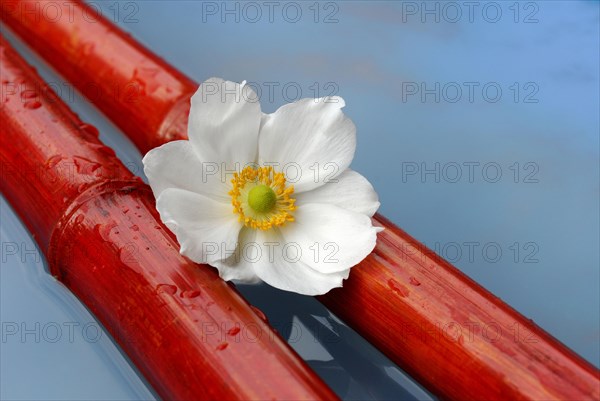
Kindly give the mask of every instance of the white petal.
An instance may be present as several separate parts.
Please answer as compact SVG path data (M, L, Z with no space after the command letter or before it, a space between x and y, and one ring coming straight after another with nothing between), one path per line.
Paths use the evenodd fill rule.
M260 282L260 280L254 271L253 265L241 256L242 251L245 243L255 242L256 230L245 227L242 227L241 231L240 231L236 248L234 253L228 258L223 260L218 261L213 265L218 269L220 278L226 281L235 280L242 283L255 283Z
M233 255L227 259L215 263L221 277L225 280L234 280L246 283L255 283L261 279L273 287L306 295L318 295L326 293L333 288L342 286L343 280L348 278L350 270L328 274L319 273L297 259L294 249L286 249L285 245L280 234L275 230L262 231L246 228L242 228L239 239L239 245Z
M378 196L370 182L362 175L348 168L333 181L310 191L300 193L295 195L297 205L308 203L323 203L332 204L352 211L370 216L374 215L381 203L378 200Z
M271 286L284 290L306 295L321 295L336 287L341 287L343 280L348 277L349 270L326 274L315 271L298 259L297 250L286 245L280 233L273 229L265 231L256 231L255 245L260 247L260 251L251 250L254 245L245 245L249 250L241 254L247 259L246 263L251 263L257 276Z
M293 184L296 193L310 190L318 187L341 174L350 164L354 155L356 144L356 128L352 121L344 115L341 109L345 104L341 97L329 97L320 99L304 99L281 107L274 113L264 117L260 129L258 155L260 164L272 164L284 172L289 183Z
M188 126L188 136L196 152L203 161L220 163L227 162L227 168L231 169L236 164L242 167L247 164L256 162L259 129L262 115L258 98L252 89L244 83L240 84L216 78L212 78L202 83L192 98Z
M181 189L170 188L163 190L156 202L156 206L164 223L174 232L181 247L180 253L195 262L212 264L219 260L229 257L235 249L241 224L232 210L232 206L224 202L217 201L208 197Z
M357 264L370 254L375 247L377 230L372 225L371 220L367 215L354 212L331 204L319 203L300 204L294 214L295 221L284 225L280 230L287 244L296 244L301 250L301 261L320 272L328 274L345 270Z
M201 161L194 151L189 141L182 140L167 143L148 152L143 158L144 170L156 199L166 188L178 188L208 196L225 202L230 200L229 192L231 185L220 173L217 165Z

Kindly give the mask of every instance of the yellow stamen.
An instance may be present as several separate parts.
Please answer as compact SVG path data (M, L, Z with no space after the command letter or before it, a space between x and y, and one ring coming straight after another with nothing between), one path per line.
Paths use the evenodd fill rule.
M233 188L229 193L232 198L233 212L239 215L239 219L246 226L254 229L267 230L275 226L281 226L294 220L292 213L296 208L295 199L290 197L294 191L293 186L287 186L284 174L280 172L275 172L271 166L265 167L245 167L240 173L235 173L232 180ZM275 194L274 201L271 197Z

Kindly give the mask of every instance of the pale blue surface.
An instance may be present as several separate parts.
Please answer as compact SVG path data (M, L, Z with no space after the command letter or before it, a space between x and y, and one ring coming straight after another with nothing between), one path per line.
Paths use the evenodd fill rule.
M294 97L295 82L306 97L313 97L317 86L321 97L334 91L346 99L346 112L357 124L359 144L353 167L371 180L380 194L383 214L452 261L459 268L590 361L600 365L599 180L599 7L597 2L520 2L518 23L514 22L513 2L501 2L502 15L497 23L487 22L494 17L492 8L483 16L481 2L470 23L466 7L457 23L442 22L455 16L448 8L438 24L430 14L423 24L419 15L406 14L412 5L421 8L422 2L338 2L339 9L321 2L319 22L315 24L313 2L301 3L303 14L298 23L290 23L294 13L282 14L283 2L270 23L267 6L256 24L248 7L237 24L231 14L223 24L219 15L204 14L214 3L153 1L137 3L137 9L123 3L102 2L103 12L118 23L159 54L198 81L215 75L231 80L249 80L262 88L262 110L270 112ZM92 344L76 329L73 343L67 340L63 339L55 343L13 336L2 342L0 399L145 399L152 396L105 335ZM395 367L352 332L334 323L316 301L260 287L241 288L245 295L267 313L275 325L299 324L304 335L291 343L342 397L349 399L400 399L406 390L420 399L427 396L408 382ZM5 323L79 323L79 329L94 319L60 286L42 273L42 262L35 262L32 241L2 200L1 322ZM67 90L61 94L84 119L98 126L105 141L139 174L140 154L84 100L71 101ZM462 98L451 104L453 84L437 103L431 93L423 100L403 92L414 83L427 85L456 83L464 89ZM496 104L483 98L481 87L493 81L502 89L502 98ZM440 163L440 183L432 176L408 175L409 167L431 168ZM497 163L503 176L494 184L492 167L484 177L481 168L487 163ZM466 82L479 82L472 104L468 98ZM342 340L328 343L326 327L334 327ZM15 242L23 254L9 255L4 246ZM472 181L468 178L467 162L479 163ZM40 73L51 82L62 82L44 67ZM462 167L462 178L453 184L455 162ZM268 82L277 82L272 100L268 92ZM338 23L322 22L333 11ZM136 22L122 21L134 10ZM501 249L503 255L494 263L495 249ZM524 24L527 15L539 21ZM519 85L519 95L515 103L515 83ZM282 90L286 84L289 88L287 99Z

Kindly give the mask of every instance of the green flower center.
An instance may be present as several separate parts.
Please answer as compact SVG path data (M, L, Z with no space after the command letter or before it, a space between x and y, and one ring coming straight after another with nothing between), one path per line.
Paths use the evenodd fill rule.
M293 214L296 209L295 199L291 197L294 192L293 186L288 186L283 173L274 171L272 166L255 167L247 166L242 171L234 173L234 177L231 181L233 187L229 192L233 208L233 212L244 225L253 229L268 230L274 227L278 227L295 220Z
M275 206L277 201L277 197L275 191L269 186L263 184L252 188L248 194L248 203L251 208L257 212L261 213L265 213L271 211Z

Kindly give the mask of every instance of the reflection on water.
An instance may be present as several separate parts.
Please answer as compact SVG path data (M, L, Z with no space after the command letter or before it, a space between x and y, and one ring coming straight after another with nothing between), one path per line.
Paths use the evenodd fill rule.
M346 400L426 400L433 398L392 362L356 333L333 315L321 304L316 299L286 292L264 285L237 285L240 291L249 302L258 307L267 315L270 323L326 382L340 397Z

